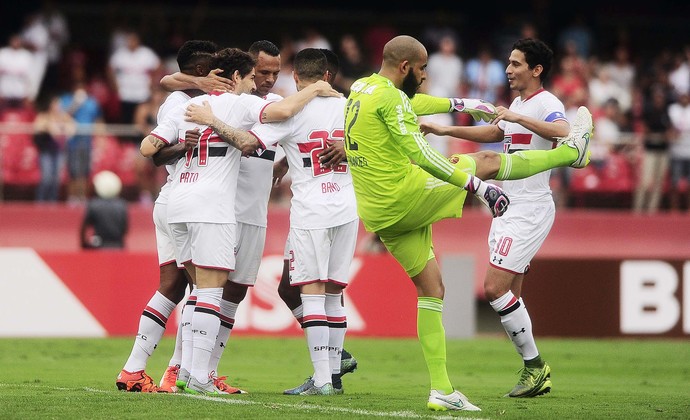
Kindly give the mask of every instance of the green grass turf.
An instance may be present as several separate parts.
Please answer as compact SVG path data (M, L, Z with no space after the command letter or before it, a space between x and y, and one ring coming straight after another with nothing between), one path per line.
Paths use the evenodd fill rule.
M448 342L448 369L454 385L484 411L478 412L435 413L427 410L428 377L417 339L347 339L346 348L359 360L359 370L344 377L345 395L322 397L281 396L282 390L298 385L312 372L305 343L301 338L262 338L237 335L231 338L221 364L220 374L231 376L230 383L248 390L250 394L218 397L192 397L184 395L126 393L116 390L115 378L128 357L134 339L128 338L91 339L0 339L0 419L54 418L59 419L117 419L124 418L168 419L187 418L277 419L442 418L535 419L690 419L690 343L686 340L612 340L538 339L539 350L552 368L553 391L549 394L531 399L510 399L502 396L516 383L521 362L505 336L480 337L470 340L452 340ZM172 353L173 340L165 338L149 362L147 371L157 382L160 378Z

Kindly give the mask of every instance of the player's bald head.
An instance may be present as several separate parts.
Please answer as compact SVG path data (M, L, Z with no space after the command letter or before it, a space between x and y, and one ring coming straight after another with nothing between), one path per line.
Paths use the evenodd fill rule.
M384 65L395 66L401 62L406 60L410 62L417 62L421 60L425 60L427 55L426 49L423 44L413 37L405 35L401 35L395 37L386 43L383 50L383 61Z

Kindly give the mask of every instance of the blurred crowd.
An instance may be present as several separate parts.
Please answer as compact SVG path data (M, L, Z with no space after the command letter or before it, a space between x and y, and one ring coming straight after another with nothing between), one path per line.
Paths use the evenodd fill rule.
M123 182L123 195L130 201L152 204L167 173L139 155L137 144L155 126L157 110L167 94L157 83L163 75L177 71L175 52L185 39L180 36L171 36L166 47L150 47L140 32L123 24L112 28L104 66L94 68L90 54L70 39L69 19L52 1L45 1L40 9L27 15L22 29L5 40L0 53L0 193L7 199L85 203L92 194L91 179L97 171L108 170L117 174ZM583 170L560 170L551 175L557 205L564 207L595 207L628 208L638 212L687 211L690 204L690 45L679 48L659 48L651 60L639 58L627 37L621 35L607 51L597 47L595 34L578 15L561 28L551 46L555 52L553 69L545 87L566 103L566 112L573 116L580 104L588 106L595 119L595 138L592 144L592 164ZM508 106L513 98L504 73L512 43L521 37L541 37L537 27L527 20L510 36L487 38L479 43L463 39L451 25L429 25L418 37L429 49L428 77L421 89L435 96L481 98L498 105ZM291 73L291 58L304 47L328 48L339 54L340 68L334 85L346 95L353 80L379 70L383 43L400 33L393 25L383 22L354 33L343 30L338 36L328 37L314 27L306 26L272 41L281 47L282 70L273 91L284 96L296 91ZM429 135L428 141L445 155L484 149L502 150L502 144L484 145ZM425 117L446 124L476 124L461 113Z

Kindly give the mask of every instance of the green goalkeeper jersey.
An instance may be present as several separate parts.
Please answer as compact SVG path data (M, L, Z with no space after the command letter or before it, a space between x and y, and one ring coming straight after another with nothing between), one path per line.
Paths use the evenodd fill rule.
M376 74L358 80L352 85L345 112L345 145L348 162L352 174L359 215L366 229L374 232L391 225L400 219L414 206L424 204L418 202L423 190L443 181L447 181L456 184L453 174L457 169L442 155L430 146L419 129L417 115L450 112L450 99L417 94L412 101L388 79Z

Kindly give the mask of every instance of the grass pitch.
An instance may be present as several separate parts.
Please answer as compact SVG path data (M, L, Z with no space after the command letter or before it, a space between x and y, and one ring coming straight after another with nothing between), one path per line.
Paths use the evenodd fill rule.
M312 373L305 342L302 338L262 338L234 335L221 362L220 374L229 375L229 383L247 390L250 394L215 397L198 397L176 394L141 394L116 391L115 380L131 349L133 338L85 339L0 339L0 419L136 419L219 418L248 419L468 418L503 419L690 419L690 343L686 340L608 340L538 339L539 350L552 368L553 391L549 394L531 399L510 399L502 396L516 383L521 362L505 336L480 337L470 340L452 340L448 342L448 367L453 384L481 408L481 412L436 413L427 410L428 377L417 339L346 339L346 348L359 360L359 370L344 377L345 395L322 397L281 396L283 390L299 384ZM173 340L166 338L161 342L146 370L157 382L160 378L172 353Z

